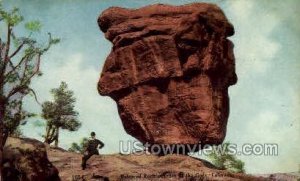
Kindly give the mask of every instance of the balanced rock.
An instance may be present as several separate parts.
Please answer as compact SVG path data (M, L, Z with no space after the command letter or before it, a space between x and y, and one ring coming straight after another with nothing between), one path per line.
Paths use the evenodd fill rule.
M128 9L117 7L113 7L106 10L100 15L98 22L100 29L105 33L105 37L113 43L113 47L105 62L98 85L99 93L104 96L109 96L116 101L119 113L126 132L144 143L157 144L182 144L186 145L193 144L221 144L225 136L227 121L229 114L229 106L228 87L236 83L237 79L233 51L233 43L226 38L234 34L234 28L228 21L221 9L215 5L203 3L195 3L181 6L175 6L158 4L148 6L138 9Z

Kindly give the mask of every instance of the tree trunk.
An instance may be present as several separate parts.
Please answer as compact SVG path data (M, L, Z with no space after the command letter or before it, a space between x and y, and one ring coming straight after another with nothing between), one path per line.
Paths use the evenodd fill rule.
M50 125L49 132L51 133L47 135L49 136L46 136L45 141L47 144L51 144L54 140L55 136L54 138L56 130L55 127L54 127Z
M51 127L52 126L47 124L46 129L46 133L44 142L48 144L50 143L48 143L49 141L49 136Z
M4 144L3 136L3 132L4 128L3 123L3 117L1 116L3 116L1 113L0 117L1 115L0 126L0 181L4 180L3 179L2 174L3 166L2 168L3 164L2 166L3 158L3 142Z
M58 147L58 143L59 133L59 127L56 127L56 131L55 140L55 147Z
M3 171L2 173L3 169L3 148L5 144L7 138L5 136L4 124L5 108L5 103L2 97L0 97L0 181L4 180L3 179Z

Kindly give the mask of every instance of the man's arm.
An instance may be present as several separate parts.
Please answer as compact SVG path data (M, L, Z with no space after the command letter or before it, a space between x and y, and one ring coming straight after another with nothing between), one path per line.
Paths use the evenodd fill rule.
M98 139L99 149L100 149L104 147L104 143L99 140Z

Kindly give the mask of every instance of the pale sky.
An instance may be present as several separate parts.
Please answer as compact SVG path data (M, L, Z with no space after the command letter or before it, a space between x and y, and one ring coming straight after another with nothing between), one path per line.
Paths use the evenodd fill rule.
M275 143L279 145L279 156L239 156L244 162L248 173L296 172L300 163L300 100L299 95L300 65L299 61L300 53L299 49L300 43L299 7L300 1L294 0L283 1L279 0L268 1L264 0L213 0L205 2L212 2L219 5L235 28L235 35L230 38L235 44L236 70L238 77L238 83L229 89L230 99L230 114L228 123L226 140L239 145L247 143ZM119 153L119 140L135 140L124 131L117 110L115 102L110 97L103 97L98 94L96 87L99 76L106 57L110 51L111 45L97 26L97 17L105 9L111 6L117 6L135 8L155 3L183 4L197 1L183 0L158 0L154 1L148 0L141 1L137 0L42 0L3 0L3 4L7 8L15 6L20 8L26 20L41 20L44 29L36 35L42 40L46 37L47 32L51 32L55 36L61 38L61 43L53 48L43 57L42 70L45 75L34 80L32 84L38 95L40 102L52 99L49 90L59 86L60 81L65 81L74 92L77 99L76 108L80 114L82 126L78 131L73 133L65 131L60 135L60 147L69 148L72 142L78 142L83 137L87 137L91 131L95 131L98 137L107 144L101 153ZM32 137L42 140L40 135L44 133L44 128L34 126L36 122L42 122L40 118L35 118L22 128L25 136ZM26 100L26 109L40 114L40 107L30 98ZM21 27L18 32L23 34Z

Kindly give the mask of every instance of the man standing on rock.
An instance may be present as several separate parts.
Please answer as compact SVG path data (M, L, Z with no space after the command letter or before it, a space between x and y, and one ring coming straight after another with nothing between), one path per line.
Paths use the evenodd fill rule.
M86 167L86 163L89 158L94 155L99 155L98 149L100 149L104 147L104 143L97 139L96 140L96 136L95 132L91 132L91 137L87 144L84 154L82 158L82 166L81 164L83 171Z

